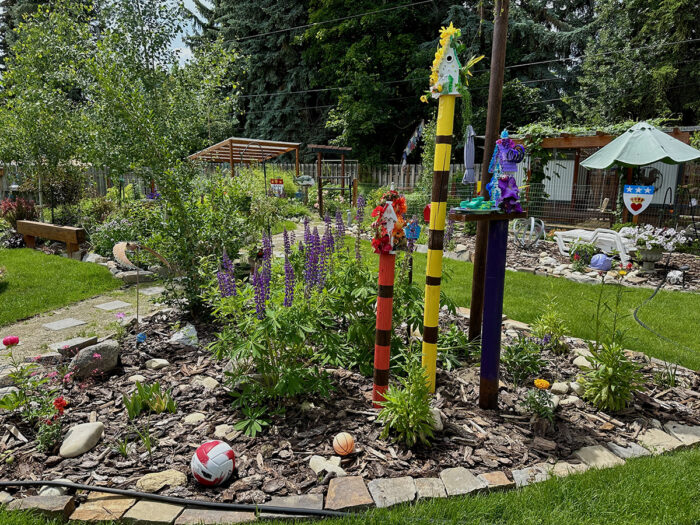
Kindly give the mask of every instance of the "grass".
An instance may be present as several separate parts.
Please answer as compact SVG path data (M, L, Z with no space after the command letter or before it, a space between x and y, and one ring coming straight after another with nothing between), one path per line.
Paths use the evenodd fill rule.
M517 490L455 498L430 500L413 505L403 505L389 509L379 509L348 518L324 520L324 524L333 525L350 524L390 524L453 523L516 525L557 525L566 524L589 525L597 524L614 525L652 525L662 524L689 525L700 523L700 484L700 450L693 449L662 456L641 458L628 461L626 465L610 469L591 471L561 479L553 479ZM58 525L58 521L27 513L12 513L0 509L0 522L4 525ZM292 520L266 521L271 525L291 524Z
M632 317L633 310L645 301L653 292L649 288L625 288L620 311L625 316L621 323L621 328L626 334L625 347L696 370L700 369L700 339L691 327L700 325L700 294L661 290L652 301L640 310L639 317L649 327L679 344L668 343L640 326ZM527 273L507 271L506 275L503 312L510 318L527 323L535 321L550 297L554 298L570 335L585 339L593 339L595 306L600 290L599 285L577 283L564 278L539 276ZM472 264L451 259L443 259L443 290L460 306L469 306L471 298ZM424 286L426 254L415 254L414 265L414 282ZM363 245L363 255L378 263L378 259L366 241ZM612 300L615 288L610 286L605 290L608 301Z
M119 288L122 284L120 280L114 278L107 268L94 264L88 264L58 256L48 255L36 250L28 249L0 249L0 267L5 267L8 275L0 283L0 327L14 322Z

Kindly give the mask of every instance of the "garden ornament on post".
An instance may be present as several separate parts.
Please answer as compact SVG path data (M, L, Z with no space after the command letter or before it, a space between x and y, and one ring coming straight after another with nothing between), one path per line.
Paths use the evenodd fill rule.
M517 144L510 138L507 130L503 130L501 138L497 141L489 167L489 173L493 173L492 179L487 186L491 200L495 202L495 206L501 209L507 213L523 211L519 201L519 191L513 173L517 172L517 164L523 161L526 152L522 145Z
M377 309L374 362L373 408L381 408L380 403L385 400L384 395L388 387L389 377L393 306L393 289L395 274L395 251L406 248L406 237L403 229L404 225L403 215L406 210L405 198L392 190L383 195L379 204L371 214L376 219L372 226L374 233L372 243L375 253L380 255L379 265Z
M481 58L472 58L463 69L457 56L457 40L462 33L450 23L448 27L441 28L440 41L431 70L429 96L438 99L437 127L435 140L434 169L431 201L429 211L429 228L425 294L423 339L422 348L422 362L431 392L435 391L440 290L447 204L447 196L450 166L455 104L456 99L467 86L467 77L472 74L468 70ZM422 101L427 102L428 94L421 96Z

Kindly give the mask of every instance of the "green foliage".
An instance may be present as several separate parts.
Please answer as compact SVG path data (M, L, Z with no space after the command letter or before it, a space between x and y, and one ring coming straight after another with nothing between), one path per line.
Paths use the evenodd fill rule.
M598 251L598 249L595 244L583 242L584 241L577 240L572 245L570 249L570 261L572 262L572 266L575 271L582 272L588 267L592 258Z
M472 360L480 354L480 345L478 341L469 341L468 334L462 330L457 325L452 324L447 331L440 331L438 338L438 358L445 370L449 371L462 365L462 360Z
M541 355L539 345L534 341L519 335L518 341L504 347L501 356L501 363L505 372L510 378L516 387L520 385L527 379L537 375L542 368L546 364Z
M102 223L93 230L88 230L92 247L95 252L104 256L111 256L113 247L117 242L134 242L152 244L153 237L165 227L161 224L164 222L165 210L162 202L145 200L129 203L125 203L122 207L111 214L108 220Z
M595 405L598 409L616 412L625 408L633 398L633 392L644 388L644 378L639 371L641 367L628 359L621 345L616 342L600 344L597 349L593 344L589 346L592 356L588 358L592 365L589 371L585 372L580 383L584 389L584 397Z
M384 426L380 437L385 438L392 436L398 441L410 448L419 443L429 445L433 435L433 417L430 411L430 404L431 395L425 371L419 362L416 356L412 356L407 360L406 369L406 376L399 379L401 386L391 385L385 393L385 401L381 402L382 408L376 419L383 422Z
M524 400L523 405L526 409L535 414L539 417L547 420L553 424L554 406L551 394L547 390L534 388L529 390Z
M136 382L136 389L131 395L123 394L122 400L127 412L129 419L132 420L139 416L144 411L152 412L158 414L167 411L171 413L175 413L177 409L176 404L171 395L170 391L163 391L158 381L150 385Z
M241 431L246 435L250 437L254 437L262 431L263 427L268 426L269 422L265 418L267 411L266 407L255 408L244 406L241 410L244 416L243 418L234 425L234 429Z
M556 354L562 354L568 352L568 345L564 342L563 337L568 330L560 311L560 307L554 297L550 297L546 305L543 313L536 319L532 325L532 332L534 336L540 339L543 346L549 349Z
M12 229L16 229L16 222L19 220L36 220L38 217L38 213L33 201L29 201L22 198L18 198L13 200L5 199L0 202L0 218L6 220Z
M665 362L663 364L663 369L659 372L654 373L654 382L662 388L672 388L677 386L677 373L678 365L673 363Z

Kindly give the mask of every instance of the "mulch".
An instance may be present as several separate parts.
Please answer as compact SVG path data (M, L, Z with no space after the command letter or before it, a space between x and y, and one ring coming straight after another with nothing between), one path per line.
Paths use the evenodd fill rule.
M1 431L0 449L15 460L0 467L1 479L44 479L67 478L74 482L121 488L134 488L137 480L145 474L173 468L188 474L187 486L163 489L163 494L227 502L262 503L274 496L324 492L330 476L319 477L308 467L310 455L333 456L332 439L340 431L350 432L356 439L357 451L342 460L341 467L350 475L359 475L367 479L404 476L433 477L446 467L464 466L476 473L500 470L510 476L510 471L547 461L566 460L578 462L570 456L580 447L612 441L622 445L633 440L644 429L671 420L700 425L700 374L686 369L678 368L679 387L661 389L654 385L653 376L664 368L636 353L633 358L642 364L648 391L635 395L634 403L624 411L610 416L581 401L557 409L554 430L539 436L529 415L518 408L528 388L515 388L507 381L501 386L499 412L481 410L478 406L478 362L450 371L439 370L434 405L442 411L445 427L430 446L416 446L412 450L380 437L381 427L371 406L372 380L350 370L328 369L335 390L328 397L290 403L284 412L273 416L270 427L253 439L238 432L228 438L236 454L236 472L226 484L214 489L198 486L189 474L189 462L198 444L213 438L216 425L237 423L241 415L231 407L230 398L223 385L211 392L191 382L195 376L210 376L222 383L224 362L214 360L206 345L214 339L214 326L198 325L200 349L184 348L168 343L177 314L156 314L146 328L148 340L140 349L135 342L136 329L132 326L122 346L121 364L109 377L72 386L64 394L71 403L64 417L64 427L97 419L105 424L105 437L93 450L75 459L61 459L56 452L45 455L34 450L33 431L15 415L1 414L0 423L13 425L30 440L26 443L8 431ZM138 373L172 391L178 412L148 416L150 432L159 442L150 458L131 429L121 397L135 388L128 378ZM579 370L571 363L577 354L572 349L585 347L582 340L568 339L572 351L563 357L544 352L548 364L540 376L551 381L574 379ZM159 370L146 370L144 364L149 358L166 358L172 366ZM195 412L206 414L206 419L196 427L182 424L185 415ZM117 442L128 436L132 449L126 459L117 452ZM468 320L456 316L450 320L465 327ZM506 341L517 335L509 330ZM147 417L143 415L137 420L143 424Z

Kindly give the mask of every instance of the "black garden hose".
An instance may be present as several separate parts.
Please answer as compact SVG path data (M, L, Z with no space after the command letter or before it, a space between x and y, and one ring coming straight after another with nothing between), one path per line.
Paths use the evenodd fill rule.
M114 488L88 485L62 481L54 481L15 480L11 481L0 481L0 487L24 487L39 486L62 487L77 490L82 490L120 495L185 506L222 510L245 512L261 512L299 516L332 517L350 517L351 513L327 510L292 507L284 507L265 505L245 504L223 503L188 499Z

